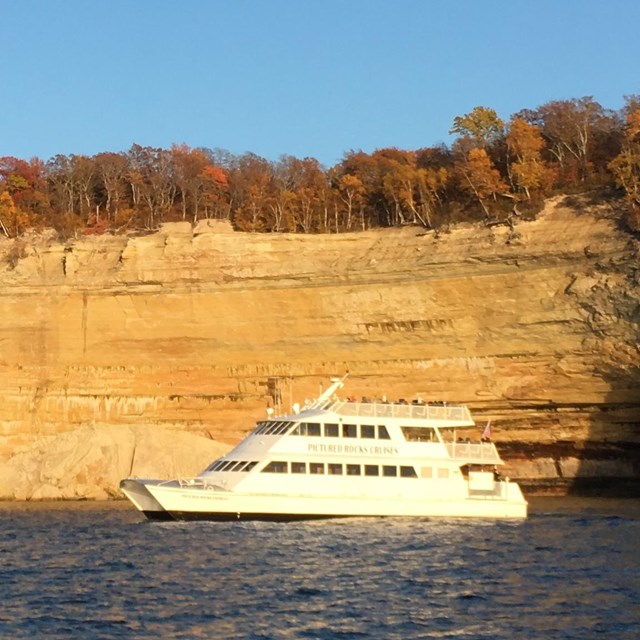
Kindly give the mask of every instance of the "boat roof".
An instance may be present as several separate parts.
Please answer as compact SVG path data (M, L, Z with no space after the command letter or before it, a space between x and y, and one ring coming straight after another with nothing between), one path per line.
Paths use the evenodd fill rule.
M306 419L326 419L331 412L337 416L360 418L393 419L411 420L418 422L428 422L430 426L441 428L452 428L476 425L467 406L463 404L455 404L444 402L425 403L421 401L414 401L410 403L403 400L396 402L369 400L357 401L353 398L346 400L339 399L334 393L344 385L346 375L342 378L332 378L332 385L321 394L318 398L304 406L301 410L295 409L292 413L278 416L270 416L268 420L285 420L298 421Z
M315 407L303 409L297 413L269 417L270 421L328 420L333 413L337 419L342 417L364 419L368 418L383 419L401 419L419 422L429 422L440 428L468 426L476 425L466 405L456 404L411 404L368 402L355 402L338 400L323 407Z

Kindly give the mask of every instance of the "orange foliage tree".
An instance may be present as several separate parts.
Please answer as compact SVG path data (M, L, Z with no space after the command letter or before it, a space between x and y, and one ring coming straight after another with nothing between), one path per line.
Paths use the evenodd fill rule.
M540 190L549 185L551 180L551 174L543 162L541 153L545 145L540 129L536 126L518 118L513 118L509 124L507 136L507 145L509 153L514 160L510 165L510 169L515 186L519 191L524 193L527 200L531 200L532 191Z
M629 207L627 218L628 225L635 230L640 232L640 106L627 112L624 144L621 152L609 164L609 168L614 174L617 185L624 190Z

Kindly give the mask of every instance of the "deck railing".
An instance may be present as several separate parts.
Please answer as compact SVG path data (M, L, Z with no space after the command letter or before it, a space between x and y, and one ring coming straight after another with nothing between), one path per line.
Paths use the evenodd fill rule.
M469 424L473 424L468 408L464 405L452 404L435 405L431 404L413 404L370 402L358 402L336 401L330 408L338 414L347 416L370 417L402 418L424 420L450 421Z
M495 464L500 462L500 457L494 444L490 442L474 443L456 442L445 443L446 448L448 453L451 458L478 461L488 464Z

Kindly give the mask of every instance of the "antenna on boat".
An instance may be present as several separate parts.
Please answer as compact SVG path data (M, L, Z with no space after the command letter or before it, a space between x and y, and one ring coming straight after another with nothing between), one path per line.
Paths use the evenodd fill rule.
M316 408L321 407L329 400L336 390L344 386L344 381L348 375L348 371L342 378L334 377L331 378L331 385L315 400L311 404L309 408Z

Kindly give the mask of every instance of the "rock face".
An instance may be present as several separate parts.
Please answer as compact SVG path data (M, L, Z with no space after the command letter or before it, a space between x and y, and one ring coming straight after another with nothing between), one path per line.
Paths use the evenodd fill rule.
M273 403L288 409L294 401L314 396L330 376L350 371L348 394L467 402L480 425L491 418L493 436L508 463L508 475L537 490L568 490L594 481L620 489L640 479L640 256L638 240L619 229L607 205L555 198L535 221L521 222L514 228L463 226L439 235L410 228L327 236L239 234L220 222L170 224L150 236L87 237L64 245L44 236L0 242L0 498L103 497L116 495L120 477L192 475L239 440Z

